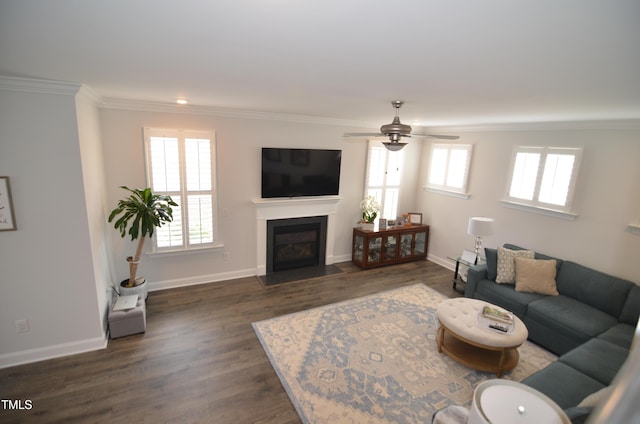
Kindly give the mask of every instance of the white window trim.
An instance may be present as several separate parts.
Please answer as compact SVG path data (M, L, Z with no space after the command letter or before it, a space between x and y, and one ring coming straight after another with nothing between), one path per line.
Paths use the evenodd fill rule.
M577 219L578 215L573 209L573 204L576 185L582 158L583 149L578 147L523 146L515 146L513 150L511 162L506 187L505 197L500 201L504 206L516 209L569 220ZM575 158L572 174L567 193L567 201L565 206L547 203L536 200L539 194L542 177L547 154L555 154L553 153L566 154L572 154ZM517 154L524 152L533 152L542 154L537 174L533 198L532 200L512 197L509 195L511 187Z
M384 201L386 197L385 191L388 189L397 189L398 193L397 206L399 206L400 200L400 196L402 185L403 169L405 161L404 151L392 152L388 151L384 145L382 139L369 139L368 143L366 164L365 169L365 176L364 197L368 196L369 189L380 189L382 192L382 200L380 204L381 209L378 215L378 218L384 218ZM394 154L401 155L400 171L400 183L397 185L389 185L385 175L383 183L381 186L368 186L371 161L371 153L373 148L377 148L383 150L387 155L385 163L385 174L389 165L389 154ZM399 212L396 207L396 216ZM389 218L394 219L398 216Z
M534 213L547 216L569 220L575 220L578 216L577 214L570 212L566 212L555 209L551 209L517 202L511 200L503 199L499 202L505 207L517 210Z
M224 250L225 246L223 243L218 241L211 244L207 244L206 246L192 246L188 249L179 249L172 248L158 250L154 250L145 253L149 257L165 257L187 255L195 253L203 253L213 251L217 251Z
M425 191L434 193L447 196L463 199L467 200L471 198L471 194L451 191L440 189L433 188L428 186L423 187L424 192Z
M187 138L206 138L210 140L211 146L211 164L212 168L211 179L212 209L213 241L208 243L190 245L188 239L188 225L182 224L183 246L159 247L158 248L155 233L151 244L151 251L146 254L152 256L165 256L185 254L210 250L218 250L225 247L219 240L219 228L217 172L217 144L215 131L199 130L191 130L145 127L143 130L146 178L147 186L152 187L152 176L150 148L150 138L156 136L176 136L181 141ZM185 179L185 167L184 146L181 142L179 149L180 153L179 157L181 178L183 188L179 194L183 200L179 206L183 219L187 218L187 209Z
M432 143L430 149L429 164L426 179L426 184L423 188L423 190L443 195L464 199L468 199L472 196L468 192L468 186L470 170L473 152L473 144ZM446 183L441 185L431 183L430 178L433 158L435 149L446 149L449 153L453 150L467 150L468 154L468 158L464 172L463 179L463 187L460 188L447 185ZM449 167L450 154L448 154L448 162L445 171L445 175Z

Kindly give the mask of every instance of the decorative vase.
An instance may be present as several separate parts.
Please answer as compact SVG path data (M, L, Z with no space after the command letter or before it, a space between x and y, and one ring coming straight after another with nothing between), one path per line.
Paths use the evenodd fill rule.
M359 224L361 229L369 231L373 231L375 227L375 223L370 223L364 222Z

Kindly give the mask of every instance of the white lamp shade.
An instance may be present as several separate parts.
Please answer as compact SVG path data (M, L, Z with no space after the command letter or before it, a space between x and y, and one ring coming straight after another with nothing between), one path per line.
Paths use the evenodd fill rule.
M467 233L474 236L478 237L482 237L487 236L493 234L493 224L494 220L492 218L480 217L471 217L469 220Z

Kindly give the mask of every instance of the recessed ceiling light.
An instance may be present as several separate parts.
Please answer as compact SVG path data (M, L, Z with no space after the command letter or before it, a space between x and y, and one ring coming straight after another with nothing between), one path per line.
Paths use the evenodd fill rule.
M178 99L177 98L176 103L181 105L185 105L189 102L188 101L187 99Z

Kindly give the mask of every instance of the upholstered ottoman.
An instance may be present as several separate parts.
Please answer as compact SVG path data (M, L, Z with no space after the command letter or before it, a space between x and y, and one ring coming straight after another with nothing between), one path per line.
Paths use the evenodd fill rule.
M139 298L135 307L130 309L126 309L114 311L112 303L108 316L110 335L112 339L133 334L141 333L146 331L146 308L144 299Z
M486 322L481 316L484 306L490 306L498 309L502 309L482 300L464 298L453 298L441 302L436 309L440 325L437 336L438 346L438 351L446 354L461 363L472 368L484 371L497 373L498 377L502 376L503 372L514 369L519 360L519 354L517 348L527 339L528 333L526 326L517 316L513 315L513 324L508 331L503 333L491 330L488 326L491 322Z

